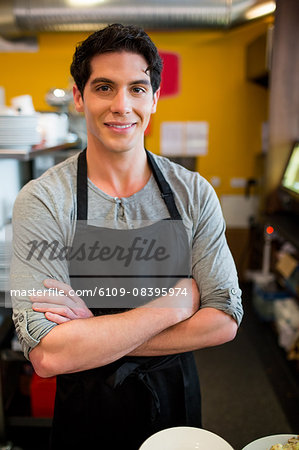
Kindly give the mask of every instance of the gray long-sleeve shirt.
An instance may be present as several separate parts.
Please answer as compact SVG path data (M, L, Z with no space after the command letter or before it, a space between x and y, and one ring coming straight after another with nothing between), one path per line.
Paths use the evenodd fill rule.
M39 260L37 251L32 257L28 259L29 243L35 240L57 241L63 246L71 246L76 228L76 188L77 154L58 165L50 169L38 179L30 181L20 192L15 203L13 215L13 254L11 268L11 290L20 291L12 295L13 309L13 318L20 343L27 358L29 353L56 324L46 319L44 314L32 310L28 294L33 290L45 290L42 282L46 278L54 278L70 284L67 260L44 258ZM173 190L177 207L190 237L192 248L192 274L198 285L200 293L200 308L211 307L225 312L230 315L240 324L243 313L241 297L235 265L225 239L225 225L218 199L211 185L200 175L171 162L166 158L153 155L164 176ZM122 229L136 228L170 217L153 175L143 189L127 198L114 198L103 192L88 179L88 223L99 226Z

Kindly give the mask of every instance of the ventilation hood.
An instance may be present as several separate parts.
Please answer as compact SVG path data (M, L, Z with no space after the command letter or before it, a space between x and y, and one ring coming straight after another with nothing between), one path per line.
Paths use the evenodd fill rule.
M0 0L0 34L21 34L44 31L91 31L109 23L136 24L149 30L162 29L201 29L208 28L219 29L228 28L242 24L257 17L275 11L275 1L255 0Z

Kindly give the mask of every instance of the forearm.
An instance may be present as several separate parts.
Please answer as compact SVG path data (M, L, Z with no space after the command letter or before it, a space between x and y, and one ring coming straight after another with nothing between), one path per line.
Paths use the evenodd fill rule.
M30 353L30 359L36 371L40 376L47 377L65 373L70 373L90 369L108 364L131 352L137 347L150 340L157 334L181 320L174 309L168 308L155 307L151 308L141 308L115 315L73 320L59 325L52 329Z
M212 308L202 308L188 319L164 330L131 352L129 356L154 356L184 352L219 345L234 339L237 331L237 325L234 319L227 314L219 310Z

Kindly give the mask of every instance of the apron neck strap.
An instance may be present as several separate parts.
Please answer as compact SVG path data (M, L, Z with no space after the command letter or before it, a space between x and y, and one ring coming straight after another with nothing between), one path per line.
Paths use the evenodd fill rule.
M82 220L86 221L88 216L88 197L87 174L86 148L79 155L78 159L77 178L77 220ZM152 155L146 150L147 157L155 179L160 190L163 199L169 212L170 216L172 220L182 220L181 216L177 209L172 191L169 185L155 161Z
M86 152L85 148L79 155L78 159L77 178L77 220L82 220L87 221L88 213L88 202L87 179L87 167Z
M154 177L160 190L163 199L166 205L172 220L182 220L181 216L177 209L174 198L173 193L169 185L157 164L156 163L151 153L146 150L148 161L152 169Z

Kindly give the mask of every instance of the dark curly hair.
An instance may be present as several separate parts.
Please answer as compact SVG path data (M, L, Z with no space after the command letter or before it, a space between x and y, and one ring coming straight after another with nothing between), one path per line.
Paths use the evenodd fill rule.
M112 24L103 29L97 31L92 34L85 40L78 44L76 48L71 66L71 74L83 98L84 89L91 73L91 67L90 63L92 58L97 55L110 52L126 51L139 54L143 56L148 64L147 70L149 71L153 93L159 88L161 81L161 74L163 66L161 58L155 45L142 28L133 25L125 26L121 24Z

